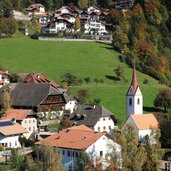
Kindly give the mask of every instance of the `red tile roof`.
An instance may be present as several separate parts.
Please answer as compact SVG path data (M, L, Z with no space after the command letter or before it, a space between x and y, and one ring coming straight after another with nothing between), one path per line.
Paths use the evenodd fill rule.
M155 114L142 114L140 115L136 114L138 115L133 114L135 115L130 115L130 116L135 124L139 130L144 130L153 129L151 128L155 129L159 128L159 124L155 116L153 115Z
M81 126L76 126L69 128L63 130L58 133L57 133L42 140L37 142L36 144L42 144L46 143L52 146L55 146L61 148L77 149L81 150L82 149L86 149L95 142L102 136L106 134L104 133L102 133L96 132L92 130L84 125L79 125Z
M50 83L53 87L57 88L55 87L60 87L59 84L58 84L52 80L48 79L47 77L40 73L31 73L27 75L24 80L25 83Z
M4 119L10 119L15 118L17 120L22 120L26 118L28 114L29 114L33 111L32 110L20 109L13 109L11 108L6 111L8 112L6 112L4 117L1 118Z

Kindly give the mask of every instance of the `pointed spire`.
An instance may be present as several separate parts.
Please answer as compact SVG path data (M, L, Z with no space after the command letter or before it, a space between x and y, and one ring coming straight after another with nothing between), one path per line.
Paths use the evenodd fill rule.
M137 87L138 85L136 74L136 70L135 61L135 59L133 65L133 70L132 81L131 85L133 88L133 89Z

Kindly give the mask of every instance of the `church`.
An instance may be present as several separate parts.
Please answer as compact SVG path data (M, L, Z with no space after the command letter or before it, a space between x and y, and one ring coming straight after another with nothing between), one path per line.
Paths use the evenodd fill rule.
M126 97L126 121L125 125L130 124L132 125L138 137L140 142L144 141L144 138L147 134L150 138L153 130L155 130L159 128L158 126L159 124L154 114L143 114L143 96L138 83L136 73L136 69L135 62L133 68L132 80L131 84L127 92Z

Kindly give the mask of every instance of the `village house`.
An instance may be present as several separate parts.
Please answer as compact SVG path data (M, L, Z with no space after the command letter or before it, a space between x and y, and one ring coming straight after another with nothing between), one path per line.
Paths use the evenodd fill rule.
M40 112L59 111L63 111L64 107L66 103L63 93L60 89L54 87L47 83L10 83L0 89L0 103L2 106L2 97L4 89L8 90L12 100L12 102L11 106L16 109L30 109L34 111L35 112Z
M87 11L88 13L95 12L96 13L100 13L100 10L97 6L93 5L89 7L88 6Z
M27 138L28 140L28 138L32 138L31 135L36 132L38 128L37 127L38 123L37 122L37 118L38 118L36 114L31 110L21 109L14 109L10 108L10 110L9 108L1 119L11 119L9 120L15 119L17 123L18 123L22 126L27 130L27 133L24 133L23 136Z
M26 73L26 74L23 79L23 83L48 83L55 88L59 88L61 86L59 84L52 80L48 78L44 75L40 73Z
M29 15L45 15L45 6L41 4L33 4L29 6L26 10L27 10Z
M136 0L119 0L115 1L115 8L120 10L132 8L134 4L134 1Z
M94 21L90 20L84 24L84 33L87 34L106 34L107 32L105 26L106 25L102 22L98 20L92 20Z
M51 146L59 148L61 152L62 158L62 162L64 166L67 170L75 169L77 168L77 164L78 158L80 152L85 151L93 160L94 165L96 165L97 160L102 164L104 168L108 165L106 162L105 158L107 154L112 153L117 153L119 157L121 149L120 145L114 142L106 136L106 133L104 133L96 132L89 128L83 125L79 125L81 126L76 126L65 129L53 135L41 140L35 144L40 145L45 143L50 145ZM117 161L120 162L120 160Z
M4 85L8 84L9 82L10 84L10 79L11 77L8 73L8 71L4 71L0 70L0 88Z
M0 120L0 146L6 147L9 148L17 148L21 147L21 145L19 141L19 137L22 136L23 136L24 133L27 133L27 130L23 128L20 124L16 123L15 119L9 120L11 119L6 119L4 120Z
M74 112L74 110L76 110L78 103L78 99L74 96L68 96L65 92L64 95L66 102L65 109L67 112L68 110L70 114Z
M117 122L116 118L115 118L113 113L109 111L105 108L103 106L97 105L81 105L70 115L70 119L73 125L81 125L83 124L87 126L97 132L106 132L111 133L117 126L116 127Z
M155 135L155 131L159 128L158 126L158 122L154 114L143 114L143 97L137 81L136 73L135 62L133 68L132 80L131 84L128 90L126 97L126 113L127 119L125 125L130 124L132 125L139 139L139 141L143 142L146 135L148 135L152 140L154 143L154 135L152 135L152 131Z

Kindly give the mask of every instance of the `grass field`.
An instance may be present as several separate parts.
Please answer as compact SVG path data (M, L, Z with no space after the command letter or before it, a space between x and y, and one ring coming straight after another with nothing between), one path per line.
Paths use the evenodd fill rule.
M92 42L53 42L32 40L22 36L18 36L20 37L9 39L0 39L0 65L11 72L40 72L46 75L50 78L58 82L61 80L61 75L68 72L72 73L81 79L89 76L92 80L95 78L103 79L105 83L101 84L90 83L88 85L84 82L82 86L75 86L70 89L70 94L76 94L79 89L89 89L93 98L101 98L101 104L116 114L114 115L123 122L125 119L125 96L131 80L132 74L132 68L130 68L125 64L120 62L118 58L118 53L113 50L109 44ZM152 112L153 102L155 96L158 91L161 87L158 82L150 77L139 72L137 72L138 81L144 97L145 112ZM128 83L119 84L107 78L107 76L113 76L114 74L113 70L119 65L124 68L125 78L129 80ZM143 81L146 77L149 81L148 85L143 85Z

